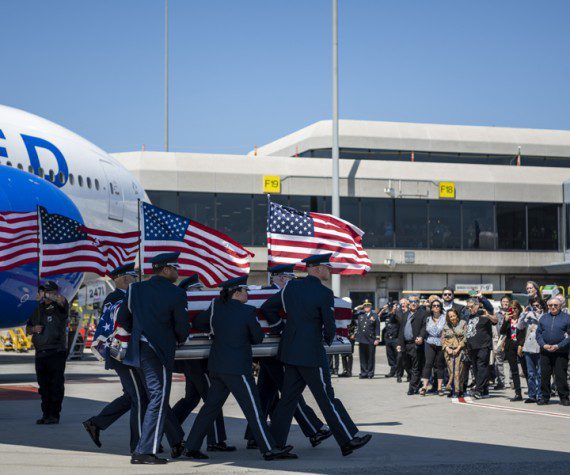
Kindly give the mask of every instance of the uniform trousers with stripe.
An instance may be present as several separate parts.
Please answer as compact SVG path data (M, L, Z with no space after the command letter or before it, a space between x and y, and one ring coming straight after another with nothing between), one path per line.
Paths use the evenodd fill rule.
M135 450L135 454L156 454L164 431L171 447L182 442L184 434L168 403L170 394L172 372L164 366L155 352L147 342L140 341L140 363L139 372L145 388L148 399L148 404L144 415L140 440Z
M266 453L276 447L274 440L269 431L260 404L258 392L252 375L219 374L210 373L211 385L206 400L193 424L185 445L188 450L200 450L203 440L215 419L221 410L230 393L235 397L248 422L261 453Z
M285 370L283 363L274 357L260 359L260 369L257 382L257 386L261 405L265 418L271 417L279 398L279 394L283 388ZM297 408L294 413L294 417L306 438L315 436L318 431L322 429L324 424L317 416L313 409L308 406L301 395ZM253 439L253 435L248 424L244 438L247 440Z
M207 360L183 360L178 363L186 379L185 388L185 396L175 404L172 410L179 423L183 424L190 414L197 406L201 400L205 401L210 387L211 382L207 370ZM213 445L225 442L227 438L222 410L221 410L207 435L207 445Z
M123 390L123 394L105 406L101 412L90 420L100 429L105 430L124 414L130 411L130 451L134 452L139 441L142 427L142 421L147 407L148 401L143 383L137 369L113 360L109 362L109 367L115 371L119 377Z
M343 446L351 440L353 436L344 421L329 392L325 378L325 373L322 367L314 367L296 366L285 364L284 385L281 398L274 413L272 421L271 432L279 446L285 446L292 420L299 398L304 390L308 386L324 416L326 421L339 445Z

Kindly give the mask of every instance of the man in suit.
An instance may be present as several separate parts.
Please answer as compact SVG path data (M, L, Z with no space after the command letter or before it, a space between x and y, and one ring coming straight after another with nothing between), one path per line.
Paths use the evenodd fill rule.
M359 379L372 379L374 376L376 347L380 341L380 321L377 313L372 310L372 304L367 299L360 307L359 313L357 315L357 326L355 338L359 345L359 354L361 369Z
M427 317L427 313L424 307L420 307L419 296L413 295L409 297L409 311L403 314L400 323L397 351L402 353L403 357L403 365L406 370L411 372L411 377L407 394L411 395L419 393L421 372L424 364L424 341L426 332L425 327L425 322Z
M205 402L211 383L207 368L208 359L200 359L198 360L184 360L176 361L174 371L185 374L185 396L178 401L173 407L172 410L179 423L182 425L189 415L197 406L202 398ZM227 439L223 414L221 410L207 435L207 451L229 452L237 450L235 446L227 445L226 440ZM177 286L186 291L200 291L204 287L200 281L198 274L193 274L180 282Z
M457 311L459 316L461 317L465 310L465 306L461 305L454 302L454 290L449 287L444 287L442 290L443 307L442 305L443 316L445 316L448 310L453 309Z
M144 387L137 369L111 357L107 346L102 352L105 359L105 368L114 370L119 377L123 390L123 394L105 406L99 414L83 422L84 427L97 447L101 447L100 436L100 431L105 430L124 414L130 411L130 452L134 452L139 440L142 423L142 417L146 410L147 400ZM137 275L134 269L134 263L130 263L118 267L109 273L116 287L114 291L108 294L103 304L102 313L111 312L124 300L129 285L136 281ZM101 318L99 325L108 324L109 319Z
M178 278L178 262L179 253L164 253L154 256L151 260L154 275L150 280L131 284L117 318L118 324L131 334L130 340L124 361L125 364L138 368L146 390L149 401L144 417L140 439L131 459L131 464L164 464L168 461L156 456L163 433L166 419L168 424L175 428L179 442L174 443L175 456L180 456L182 449L183 431L168 405L176 346L186 341L190 328L186 307L186 293L174 284Z
M291 452L292 446L278 447L270 433L260 407L259 398L252 372L252 345L262 343L264 335L256 316L256 308L246 304L248 299L247 276L231 279L221 284L222 290L219 298L215 299L207 310L198 315L192 325L199 330L209 331L213 340L209 356L208 367L211 377L211 386L205 403L198 415L187 438L185 455L192 459L201 460L210 458L200 450L203 440L230 393L232 393L246 417L265 460L286 459L298 458Z
M282 397L275 410L272 422L271 431L279 445L285 445L289 433L291 422L301 394L307 385L310 389L318 404L341 449L342 455L347 455L364 446L370 440L371 436L358 437L346 426L328 392L324 376L323 365L326 360L326 355L323 345L323 337L326 344L331 345L334 338L336 329L334 315L334 294L322 282L330 279L331 269L329 261L331 254L312 256L303 260L307 268L308 277L289 282L285 288L265 302L261 309L271 326L277 327L283 323L280 316L281 310L287 313L287 323L284 327L279 346L278 357L285 365L285 373Z
M261 406L266 418L272 415L279 399L279 394L283 388L285 368L282 362L276 357L266 357L259 360L260 368L257 383ZM305 437L309 438L312 448L317 446L322 442L333 434L318 417L312 408L307 405L303 397L301 396L294 416ZM286 286L288 282L295 278L294 270L295 264L282 264L268 269L271 279L271 284L269 288L281 290ZM248 425L245 436L248 441L247 449L256 449L257 445Z

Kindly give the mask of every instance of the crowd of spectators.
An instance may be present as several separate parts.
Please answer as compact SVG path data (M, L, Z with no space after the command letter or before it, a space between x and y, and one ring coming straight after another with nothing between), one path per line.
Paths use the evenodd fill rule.
M432 295L421 303L419 295L411 295L375 311L368 300L356 308L350 335L351 340L358 343L361 366L360 378L373 378L375 351L380 341L380 322L385 322L384 343L390 371L385 378L395 378L398 383L408 381L407 394L425 396L429 394L451 397L463 397L469 395L476 399L487 398L490 390L498 391L507 389L508 381L505 369L507 365L513 396L510 401L545 405L557 394L561 405L570 406L568 380L570 374L568 364L570 345L570 318L564 296L560 294L543 299L537 283L527 282L525 304L506 295L501 298L499 310L495 310L491 302L480 293L473 293L463 306L456 302L452 288L444 288L440 295ZM350 364L339 376L350 376L353 368ZM521 381L524 377L528 385L525 398Z

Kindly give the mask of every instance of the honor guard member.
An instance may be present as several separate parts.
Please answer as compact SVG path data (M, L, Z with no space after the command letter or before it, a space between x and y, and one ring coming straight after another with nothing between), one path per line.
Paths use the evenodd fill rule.
M202 398L205 402L210 385L210 380L207 368L207 359L200 359L196 360L179 360L175 362L175 372L183 373L185 376L185 396L178 401L172 408L174 414L181 425L183 424L190 414L197 406ZM227 445L226 441L227 437L224 422L223 413L221 410L207 436L207 450L224 452L235 451L236 447ZM195 274L182 280L177 286L186 291L200 291L204 287L200 281L198 274Z
M372 310L372 305L370 301L366 300L360 307L357 317L357 326L355 339L359 346L359 354L361 369L359 379L373 378L375 370L375 359L376 347L380 341L380 322L378 314Z
M110 356L109 348L106 347L103 354L105 361L105 369L113 369L119 377L123 390L123 394L105 406L99 414L83 422L84 427L97 447L101 447L100 436L100 431L105 430L124 414L130 411L130 453L134 452L139 440L142 423L142 418L145 412L147 404L147 399L144 387L137 369L126 365ZM129 263L118 267L109 273L115 285L115 290L108 294L103 304L102 315L99 325L107 325L111 327L104 329L105 333L113 335L113 318L106 318L106 314L112 312L114 307L121 304L124 299L129 285L137 280L134 263Z
M355 436L354 429L347 427L327 389L327 384L323 367L326 363L326 355L323 345L323 337L326 344L330 346L334 339L336 330L334 314L334 296L332 291L321 283L330 279L331 272L329 260L332 254L310 256L302 261L306 264L308 276L291 282L280 292L266 301L262 306L262 310L268 321L274 326L280 320L279 311L286 310L287 322L284 326L279 346L278 357L285 365L284 385L281 398L275 410L272 422L271 431L278 444L285 444L288 436L293 415L302 391L308 386L340 447L343 455L347 455L369 442L371 435L361 437Z
M258 394L252 372L252 345L261 343L264 335L256 316L256 308L246 304L248 297L246 282L247 275L228 280L221 285L220 297L214 300L208 309L197 316L194 322L194 327L200 330L209 331L213 340L209 356L208 367L211 379L211 385L208 396L195 421L186 441L186 456L193 459L205 459L210 458L200 451L203 440L231 392L243 411L265 460L296 458L291 452L292 446L277 448L267 426L260 406Z
M28 321L26 327L27 334L31 334L35 350L35 366L41 401L42 417L35 422L38 424L58 424L64 395L64 376L67 354L67 328L69 312L69 305L66 299L60 294L58 285L53 281L48 281L38 288L38 306L32 317Z
M283 363L276 357L265 357L259 359L260 367L257 384L261 406L266 419L271 415L279 399L279 392L283 389L284 373L285 369ZM305 437L309 438L311 444L314 448L333 434L317 416L312 408L307 405L302 395L295 411L294 416ZM294 268L295 264L281 264L268 269L271 279L270 289L283 289L289 281L295 279ZM248 425L245 436L248 449L255 449L257 446Z
M178 278L178 262L179 253L164 253L154 256L151 261L154 276L147 281L134 283L129 286L125 300L120 309L117 319L119 325L132 334L123 363L138 368L146 390L149 403L144 415L140 439L131 459L131 464L165 464L168 460L156 457L164 430L166 421L173 459L182 454L183 432L168 403L170 392L172 371L177 344L184 343L188 337L190 326L186 309L186 293L174 284Z

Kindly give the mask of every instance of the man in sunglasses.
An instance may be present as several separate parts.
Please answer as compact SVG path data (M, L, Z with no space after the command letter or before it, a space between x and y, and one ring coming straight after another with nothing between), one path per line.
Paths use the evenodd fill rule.
M139 442L131 458L131 464L164 464L168 460L156 457L163 434L165 424L169 425L170 440L174 458L182 455L183 432L169 405L170 386L176 348L178 344L185 342L190 330L190 326L186 309L186 292L174 284L178 278L178 261L179 253L163 253L152 258L153 277L146 281L131 284L117 316L117 324L132 335L123 364L138 368L145 386L148 398L148 404L144 415Z
M421 371L422 371L424 363L424 339L426 334L425 323L427 316L427 312L424 307L420 307L420 301L418 295L413 295L409 297L409 311L402 315L399 334L397 351L402 353L403 357L403 365L405 369L411 373L411 377L407 394L411 395L419 393Z
M551 391L551 379L553 372L558 391L561 405L570 406L569 395L569 388L566 375L567 375L570 343L570 315L561 311L562 307L560 300L554 297L548 300L548 312L541 317L536 332L536 340L540 347L541 381L542 397L537 404L542 405L548 404Z
M443 306L442 311L443 309L443 315L445 316L448 310L453 309L457 311L460 316L462 315L465 307L461 305L454 302L454 291L449 287L444 287L442 291Z

